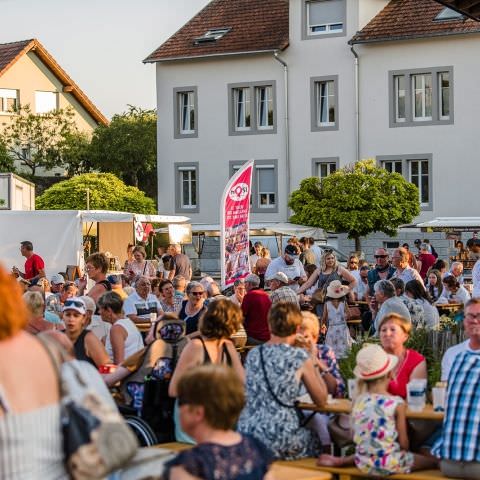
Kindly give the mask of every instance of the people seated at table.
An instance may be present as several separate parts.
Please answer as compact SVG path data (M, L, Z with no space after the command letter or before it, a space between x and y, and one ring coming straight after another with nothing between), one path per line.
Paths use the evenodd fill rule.
M423 284L416 280L411 280L405 286L405 293L412 301L423 309L423 325L420 326L429 330L437 329L440 321L439 316L438 309L432 305L432 301ZM416 324L415 326L417 329L420 325Z
M480 479L480 450L479 446L480 432L479 414L480 380L480 298L474 298L466 303L465 308L464 328L469 340L457 349L449 362L448 384L445 413L441 438L434 446L432 453L436 455L441 459L440 466L443 475L453 478L470 479Z
M108 322L103 321L100 315L94 313L97 309L95 301L91 297L85 296L78 297L84 301L86 308L86 329L93 332L102 343L104 346L106 341L106 340L109 335L112 325Z
M459 281L453 276L449 274L449 276L444 277L442 281L443 285L443 289L442 293L438 299L436 303L437 305L446 304L464 304L471 298L469 293L464 286L460 285Z
M294 459L319 454L320 446L318 439L312 430L304 427L295 407L300 385L304 384L313 402L320 406L325 405L327 398L327 387L311 356L302 348L295 347L297 331L302 322L302 316L298 307L290 303L279 303L271 308L268 318L271 334L270 340L265 344L251 350L246 359L246 390L247 402L238 422L238 430L244 434L251 434L265 444L273 453L276 458L287 459Z
M161 280L158 287L160 294L161 298L160 303L163 312L169 312L178 313L182 306L183 297L175 296L175 290L173 284L171 280Z
M124 303L123 307L125 315L135 323L139 323L150 322L152 313L159 316L163 313L159 301L155 295L151 293L151 282L149 278L145 276L141 276L137 278L135 285L135 292L128 296Z
M56 325L53 323L48 321L44 318L45 308L45 304L43 296L39 291L28 291L23 294L23 301L27 309L28 314L27 319L27 323L25 326L26 331L31 334L36 335L43 331L56 329Z
M404 247L400 247L395 249L392 255L392 261L393 265L396 269L394 273L391 278L400 278L406 283L411 280L420 280L423 284L423 279L420 274L417 270L409 266L408 259L408 252Z
M395 288L396 295L404 304L408 310L410 315L410 319L412 323L413 328L420 327L421 329L424 325L424 311L423 306L418 304L414 302L414 300L405 294L405 283L402 279L398 278L393 278L389 281L391 281Z
M443 276L444 277L448 270L448 262L442 259L437 259L435 263L432 267L432 269L438 270L440 273L443 280Z
M299 298L295 292L288 286L289 280L285 273L281 272L276 272L271 278L267 278L267 282L270 288L271 292L270 299L273 305L279 302L287 302L299 305Z
M194 368L183 374L178 383L178 399L180 407L180 419L183 429L194 438L197 444L194 448L182 452L166 464L162 478L166 480L197 478L208 480L241 478L253 480L267 479L266 475L273 460L272 454L260 440L251 435L238 433L234 429L240 413L245 403L245 398L243 382L230 368L218 365L203 365Z
M379 335L381 345L388 354L394 355L398 358L398 362L392 372L391 378L387 388L392 395L397 395L405 399L407 395L407 384L414 379L427 379L427 368L425 356L416 351L411 349L407 349L405 345L409 337L412 327L411 322L406 318L395 313L391 313L382 318L379 324Z
M388 280L392 277L395 272L395 267L390 263L389 254L387 250L383 248L379 248L375 250L374 256L375 260L375 264L374 268L370 270L368 274L369 294L370 298L374 296L374 285L380 280Z
M407 433L406 406L403 399L391 393L389 387L394 371L399 362L398 357L387 353L379 345L367 344L357 354L354 372L357 382L356 390L357 394L352 411L352 423L354 435L355 454L345 457L335 457L331 455L324 454L319 457L318 464L328 466L341 466L354 465L365 474L383 477L397 473L408 473L414 470L430 468L436 466L438 462L434 459L409 452L409 441Z
M188 283L186 290L187 299L182 301L182 305L179 314L179 318L185 321L186 325L186 333L189 334L198 330L199 319L206 309L204 305L205 299L205 290L200 282L193 281Z
M432 268L429 272L427 276L427 280L426 289L429 295L433 302L436 302L440 296L443 290L442 276L440 271Z
M244 317L244 325L247 335L247 345L259 345L269 340L270 336L270 332L268 324L268 313L271 307L271 301L267 292L260 288L260 278L254 274L250 274L245 279L246 294L242 303L242 309Z

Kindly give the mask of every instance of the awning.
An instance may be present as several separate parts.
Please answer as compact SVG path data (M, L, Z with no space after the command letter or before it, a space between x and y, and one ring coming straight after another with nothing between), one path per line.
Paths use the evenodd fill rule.
M434 219L426 222L418 223L417 226L422 229L428 229L434 231L480 231L480 217L438 217Z
M189 217L181 216L159 215L148 215L125 212L120 212L100 210L83 210L85 211L80 211L81 217L84 222L132 222L134 219L141 222L156 223L184 223L190 221Z

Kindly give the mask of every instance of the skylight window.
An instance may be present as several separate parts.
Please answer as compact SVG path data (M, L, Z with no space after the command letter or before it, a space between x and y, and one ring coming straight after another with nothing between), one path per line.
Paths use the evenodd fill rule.
M201 36L194 39L194 44L199 45L199 44L208 43L214 42L220 39L228 33L231 29L232 28L217 28L215 29L211 29Z
M436 21L456 20L460 20L465 18L464 15L448 7L445 7L435 18Z

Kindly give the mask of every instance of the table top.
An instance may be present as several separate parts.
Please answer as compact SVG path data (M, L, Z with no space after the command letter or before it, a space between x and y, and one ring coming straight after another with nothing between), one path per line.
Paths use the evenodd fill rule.
M323 407L320 407L314 404L308 403L300 403L300 408L307 410L315 411L325 413L331 413L335 414L344 413L348 414L351 413L352 403L350 399L335 399ZM443 420L444 414L443 412L434 412L432 404L427 404L422 411L418 412L409 410L408 405L406 414L407 418L415 419L436 420Z
M284 461L282 465L275 463L271 467L270 471L272 475L272 480L293 480L291 479L300 480L328 480L332 478L331 474L327 472L317 471L285 465Z
M437 309L458 309L463 308L463 304L461 303L451 303L449 304L436 304Z

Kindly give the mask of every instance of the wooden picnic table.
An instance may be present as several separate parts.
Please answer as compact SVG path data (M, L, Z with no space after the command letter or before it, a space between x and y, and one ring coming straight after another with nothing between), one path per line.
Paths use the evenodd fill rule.
M333 402L327 403L323 408L311 403L300 403L299 406L301 409L325 413L341 414L340 413L350 414L352 407L352 401L348 399L335 399L331 401ZM412 419L419 419L440 421L443 420L444 414L443 412L434 412L432 404L426 404L423 410L419 412L410 410L407 405L406 417Z

